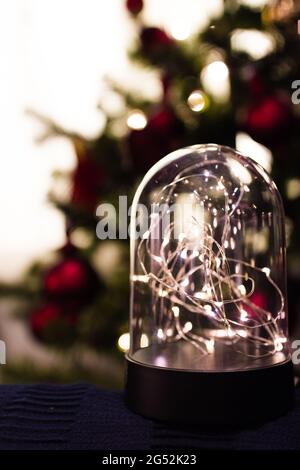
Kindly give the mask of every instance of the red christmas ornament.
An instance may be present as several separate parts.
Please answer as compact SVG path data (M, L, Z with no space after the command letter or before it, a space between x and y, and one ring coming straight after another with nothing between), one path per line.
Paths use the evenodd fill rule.
M91 301L97 292L103 285L97 274L87 261L79 255L74 247L67 245L63 251L65 256L58 264L47 271L44 277L44 290L47 298L52 301L60 305L64 304L68 309L71 308L78 310L83 306Z
M94 213L96 207L99 203L99 197L104 179L104 175L103 168L93 159L88 156L79 160L73 175L73 184L71 200L74 205L88 212Z
M78 318L75 313L71 313L65 312L62 306L52 303L48 303L39 308L32 312L30 319L32 331L38 338L42 338L47 328L52 325L59 324L57 323L63 324L67 327L75 327Z
M142 11L144 4L143 0L126 0L126 7L129 13L130 13L133 15L137 15Z
M174 112L170 107L167 106L160 109L150 116L147 124L145 128L141 130L133 130L129 136L129 147L135 171L139 174L143 174L155 163L164 156L182 145L184 127L182 123L177 117Z
M249 299L253 305L265 310L268 310L269 306L268 305L268 300L266 295L262 292L258 291L258 292L253 293ZM252 319L257 317L257 313L255 309L255 307L252 307L246 304L243 304L243 309L247 312L249 319Z
M263 96L252 104L249 109L245 121L245 130L257 141L267 146L271 146L281 141L286 137L292 121L292 108L290 98L280 96L270 95L268 96Z
M150 117L148 122L148 126L155 134L160 135L166 134L170 135L175 131L176 133L178 126L179 122L176 116L171 108L166 107L161 109Z
M168 49L175 44L173 39L163 30L159 28L155 27L146 27L142 29L140 36L143 52L147 55L151 56L163 53Z
M268 301L266 295L262 292L258 292L260 291L253 293L251 297L250 298L251 302L255 304L257 306L263 309L268 309Z
M254 74L252 78L250 80L249 85L250 93L252 94L253 98L254 99L258 99L266 95L266 87L264 83L261 79L257 74Z
M77 159L77 164L73 174L71 201L73 205L82 210L94 214L95 209L99 202L99 198L105 177L105 173L102 166L91 154L85 142L78 138L74 138L73 143Z

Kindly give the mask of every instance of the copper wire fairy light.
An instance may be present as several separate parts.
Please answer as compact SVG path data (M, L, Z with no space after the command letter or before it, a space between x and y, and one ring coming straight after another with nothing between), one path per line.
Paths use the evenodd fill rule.
M237 351L252 357L261 357L273 354L281 349L284 336L280 330L279 321L284 310L284 297L280 289L271 277L269 268L260 268L242 260L227 256L229 246L234 252L235 242L234 238L241 226L236 226L230 239L230 246L228 240L232 216L238 212L245 193L249 192L249 187L240 180L240 186L234 190L235 200L230 196L225 180L209 174L205 169L207 161L197 165L198 174L183 175L186 171L179 173L172 182L163 188L157 196L156 200L163 200L165 205L155 218L151 218L150 228L140 242L138 248L138 258L143 272L153 293L153 310L161 311L157 320L160 339L166 342L182 340L187 341L204 354L213 354L215 341L231 341ZM180 233L176 240L175 235L175 221L164 226L163 240L159 248L159 254L153 253L150 241L159 228L163 227L168 208L179 184L185 182L191 186L193 178L204 179L205 183L211 183L210 188L218 192L224 199L220 220L214 217L212 225L191 215L187 233ZM252 272L264 276L280 300L280 307L275 317L266 309L254 303L251 298L257 287ZM214 332L217 328L218 334L212 337L208 327L205 335L201 332L193 333L193 325L187 332L181 322L181 309L206 317ZM251 354L243 349L239 350L238 345L240 340L259 345L264 347L264 351ZM194 188L193 193L198 205L204 205L203 196ZM227 312L229 307L235 309L239 320L230 318ZM201 291L196 291L191 287L197 285L200 276L204 280ZM219 243L215 236L215 232L222 222L223 228ZM165 297L169 299L168 307L162 308L161 299ZM213 215L218 213L217 208L210 208ZM242 266L246 269L245 274L238 273ZM155 272L148 269L149 264L155 266ZM249 308L252 314L250 319L245 308ZM220 163L209 160L209 166ZM246 280L249 285L248 290L242 282ZM166 335L166 330L173 331L172 335ZM193 249L194 242L198 243L197 249ZM230 293L224 298L224 290ZM199 176L199 168L204 171ZM222 329L225 335L219 334Z

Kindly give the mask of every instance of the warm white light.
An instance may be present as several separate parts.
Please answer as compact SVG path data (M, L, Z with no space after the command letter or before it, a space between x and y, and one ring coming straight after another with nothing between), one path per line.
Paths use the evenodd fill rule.
M119 349L120 349L125 352L129 350L130 346L130 337L129 333L125 333L121 335L118 340L118 345Z
M188 23L186 22L180 21L180 19L178 19L178 21L171 26L171 34L174 38L175 39L180 41L185 40L189 37L190 33L190 27Z
M160 339L164 339L164 333L162 329L160 327L157 332L157 337Z
M193 326L193 324L189 321L187 322L186 322L183 328L184 333L186 333L192 330Z
M173 313L175 318L178 318L179 316L179 308L177 306L173 306L172 309Z
M145 348L149 346L149 340L146 334L142 334L141 336L140 345L141 348Z
M229 71L227 65L222 61L218 61L220 60L212 62L208 65L207 66L207 70L209 74L213 74L213 75L217 74L219 79L222 80L223 80L227 79L229 75Z
M226 330L228 329L215 329L217 330L212 330L211 329L210 334L216 338L225 338L229 337L232 338L236 335L235 334L242 337L246 337L247 336L247 332L244 330L237 330L233 331L232 329Z
M203 290L205 293L206 291L208 295L212 295L211 294L212 289L211 289L210 285L205 285L203 286Z
M261 59L272 52L275 47L275 41L272 35L261 31L255 30L246 30L238 29L233 32L231 38L231 45L232 49L240 52L244 52L248 54L255 60Z
M185 39L188 34L197 33L207 27L210 18L215 18L221 15L224 9L223 0L217 0L201 1L200 8L199 7L199 2L192 0L185 0L184 2L181 0L152 0L146 4L146 9L145 13L148 24L163 24L165 27L175 39L180 40Z
M246 289L244 285L242 284L238 286L238 289L242 296L245 296L246 294Z
M213 339L209 339L211 340L206 341L207 352L210 354L212 354L214 351L214 347L215 343Z
M283 342L281 337L276 337L274 340L274 342L275 350L278 351L278 352L283 350L283 346L282 342Z
M225 188L224 184L220 181L218 181L218 183L216 187L217 190L222 190L222 192Z
M213 97L216 102L223 103L229 99L230 91L229 74L229 70L227 66L223 61L219 60L212 62L204 67L201 73L201 80L204 88L207 93Z
M192 111L196 112L200 112L204 110L207 106L207 98L205 94L200 90L194 90L189 96L187 101L189 106Z
M148 230L146 231L145 231L142 237L144 239L148 239L150 234L149 230Z
M203 242L203 233L204 227L203 223L204 219L204 208L196 201L191 201L190 194L188 193L182 193L178 195L177 202L174 213L174 224L175 234L178 235L178 240L182 242L187 239L188 241L185 248L192 250L199 250ZM183 258L185 254L184 252L180 254Z
M283 348L283 344L286 343L287 343L287 338L283 336L276 336L274 342L275 348L277 351L281 351Z
M147 124L147 119L145 115L142 111L138 110L133 110L129 115L127 119L127 124L129 128L136 130L142 130Z
M210 304L206 304L205 306L204 304L204 308L207 312L211 312L212 310L212 306Z
M235 332L230 328L229 329L224 331L225 335L225 337L227 336L231 338L233 338L235 336Z
M149 281L149 276L147 275L133 275L132 277L132 281L133 281L137 282L136 281L144 283L148 283Z
M287 181L286 186L287 197L292 200L298 198L300 195L300 179L296 178L292 178Z
M183 249L180 254L181 258L186 259L188 257L187 250L185 249Z
M210 317L214 317L216 316L213 310L212 311L212 306L208 304L206 304L205 306L204 304L204 309L207 315L212 316Z
M74 230L71 234L71 240L74 245L79 248L84 249L88 248L91 244L93 240L93 234L92 234L87 230L81 227L79 227Z
M247 331L243 330L237 330L237 334L240 336L245 338L246 336L247 338Z
M170 240L169 238L165 237L163 241L162 246L165 247L169 244Z
M262 268L262 271L267 275L265 276L270 276L270 268L266 267Z
M204 300L209 299L210 296L209 295L207 292L199 291L194 293L194 297L200 299L200 300Z
M247 185L251 183L252 182L252 178L251 174L245 166L244 166L238 161L234 159L228 159L231 173L236 177L243 183Z
M269 231L268 227L263 227L259 232L255 229L250 229L246 230L245 237L245 242L250 245L254 245L257 253L262 253L266 252L269 247Z
M262 9L268 2L269 4L269 0L240 0L240 4L248 6L254 9Z
M188 278L184 279L184 280L180 282L180 285L183 287L187 287L189 284L189 279Z
M232 237L230 237L230 247L233 251L235 248L235 244L236 246L234 238Z
M243 309L241 309L241 312L240 317L241 321L248 321L249 317L248 319L248 312Z
M251 138L248 134L243 132L239 132L236 136L236 146L237 150L244 154L249 156L255 161L261 165L264 169L270 172L272 168L272 161L273 159L271 151Z
M168 291L164 290L163 288L159 288L158 293L158 294L160 297L164 297L168 296Z

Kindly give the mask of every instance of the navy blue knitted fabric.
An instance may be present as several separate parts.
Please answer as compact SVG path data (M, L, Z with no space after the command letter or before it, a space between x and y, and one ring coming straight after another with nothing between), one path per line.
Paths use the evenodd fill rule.
M259 449L290 450L295 449L300 450L300 388L296 392L296 405L294 410L287 415L277 420L252 429L232 432L208 432L198 429L157 423L143 418L129 411L124 404L122 392L101 390L91 385L78 384L76 385L0 385L0 450L32 449L43 450L136 450L188 448L209 449L243 449L248 450Z

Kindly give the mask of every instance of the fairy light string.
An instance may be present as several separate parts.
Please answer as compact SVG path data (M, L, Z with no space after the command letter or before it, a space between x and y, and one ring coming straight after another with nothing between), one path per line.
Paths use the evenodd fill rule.
M240 217L243 198L249 191L248 186L241 181L231 194L224 176L218 178L206 169L214 165L220 165L220 160L210 160L198 163L178 173L171 183L162 188L156 197L156 207L163 200L163 207L151 217L150 226L147 232L139 242L137 250L138 261L144 282L148 282L152 295L152 313L158 329L158 340L164 342L187 341L203 354L213 353L215 341L231 343L236 351L254 358L267 356L281 350L285 338L280 327L280 320L284 313L285 303L282 291L271 277L269 268L261 268L227 253L237 253L234 236L238 235L241 225L229 236L232 226L232 217ZM170 217L169 209L182 185L186 185L195 201L195 205L202 208L202 217L190 216L185 231L176 236L176 220ZM253 302L252 297L256 291L259 280L266 282L278 300L278 308L275 316L265 308ZM201 184L215 193L220 207L213 207L204 191L200 192ZM183 319L188 311L194 319L187 326ZM198 326L200 317L205 323L205 327ZM245 344L253 345L255 349L247 348ZM211 220L206 221L208 212Z

